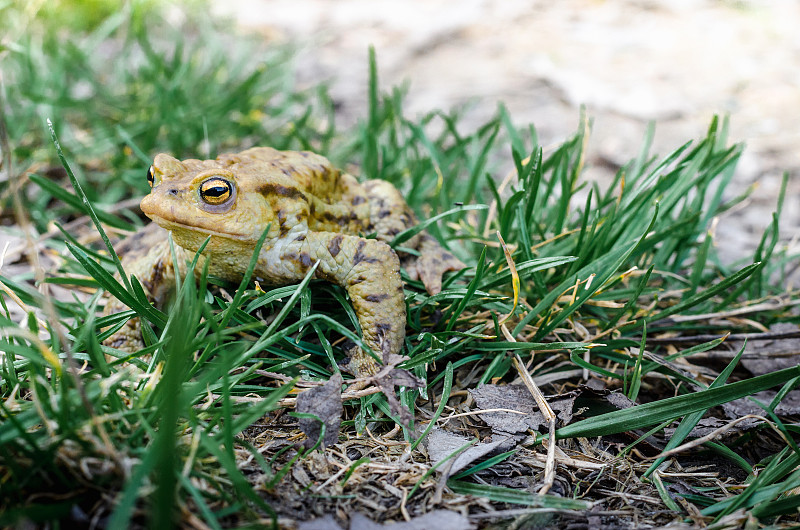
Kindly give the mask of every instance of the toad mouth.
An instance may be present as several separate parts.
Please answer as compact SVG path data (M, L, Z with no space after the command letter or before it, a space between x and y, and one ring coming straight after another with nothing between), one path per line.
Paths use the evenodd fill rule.
M163 228L170 231L176 229L207 234L213 236L244 241L249 239L246 233L234 233L204 228L179 222L172 220L167 220L166 218L153 214L147 214L149 218Z

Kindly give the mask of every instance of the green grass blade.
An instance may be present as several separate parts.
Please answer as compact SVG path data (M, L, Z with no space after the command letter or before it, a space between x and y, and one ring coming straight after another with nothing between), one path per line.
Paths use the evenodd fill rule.
M703 410L780 385L793 378L800 376L800 366L795 366L749 379L731 383L720 388L715 388L662 400L604 414L580 421L560 428L556 432L557 438L585 437L600 436L642 428L691 413Z
M64 155L54 128L52 123L48 118L47 122L50 133L51 139L56 149L57 155L62 164L77 195L81 199L82 208L90 217L106 247L126 288L130 291L130 283L119 259L115 251L103 229L99 218L93 207L72 170Z
M455 493L465 495L471 495L488 498L491 502L498 502L523 505L540 508L546 508L556 510L587 510L591 508L592 503L585 501L560 497L552 495L536 495L523 490L513 489L504 487L470 483L451 479L447 483L448 487Z
M663 450L665 452L679 446L684 441L700 420L707 410L701 410L688 414L683 418ZM708 388L722 388L739 362L745 350L746 344L745 340L742 346L736 355L727 366L715 379ZM643 477L648 477L658 468L665 459L664 457L655 460L643 475Z

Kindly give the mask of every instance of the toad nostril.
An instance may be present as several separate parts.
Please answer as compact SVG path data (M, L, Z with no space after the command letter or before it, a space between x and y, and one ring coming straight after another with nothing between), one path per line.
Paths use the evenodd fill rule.
M169 189L168 188L167 193L173 196L177 196L178 194L178 190L173 188L174 189Z

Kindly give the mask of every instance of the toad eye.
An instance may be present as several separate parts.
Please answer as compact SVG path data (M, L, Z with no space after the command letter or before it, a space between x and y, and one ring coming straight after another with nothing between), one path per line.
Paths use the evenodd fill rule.
M208 204L214 206L223 204L233 195L233 185L228 181L219 177L212 177L203 182L199 187L199 191L201 199Z
M154 167L151 165L147 173L147 181L151 188L154 187L155 179Z

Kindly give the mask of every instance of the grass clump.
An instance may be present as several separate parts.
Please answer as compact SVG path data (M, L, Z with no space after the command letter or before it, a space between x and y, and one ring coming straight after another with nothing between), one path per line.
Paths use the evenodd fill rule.
M583 181L589 126L583 118L576 134L554 150L540 148L534 130L519 131L503 107L485 124L465 133L457 113L433 112L418 118L404 116L402 92L380 93L372 56L367 118L353 130L337 131L325 89L295 92L282 54L253 62L255 45L192 25L158 40L125 11L69 38L52 38L38 19L27 20L32 32L4 47L5 120L14 173L3 191L4 207L18 199L17 215L3 217L13 235L28 218L37 237L15 255L39 257L11 274L1 271L0 390L0 521L121 526L288 524L338 510L375 514L380 520L419 515L434 506L467 507L475 521L537 516L541 525L599 516L603 525L625 517L660 525L679 521L796 523L796 429L780 408L800 377L796 366L752 374L740 364L745 347L726 348L732 338L765 338L771 325L796 323L796 293L785 293L777 281L790 259L779 248L778 210L752 259L736 266L720 262L715 255L712 220L739 202L725 194L743 146L729 145L727 120L713 119L705 137L660 158L649 153L651 130L640 153L605 185ZM232 286L214 278L180 282L173 305L164 312L149 306L137 281L113 276L120 263L100 237L141 224L132 208L145 190L144 170L156 151L200 158L257 144L317 150L368 178L385 178L400 189L427 229L470 267L447 278L443 292L430 297L418 282L407 280L408 330L403 367L425 382L421 388L400 388L396 396L416 420L402 427L385 395L372 388L349 394L341 443L323 453L301 448L291 393L329 380L342 353L339 336L358 342L356 319L342 289L308 278L294 286ZM449 477L445 464L428 462L421 437L435 428L500 436L475 418L476 407L468 390L515 380L514 353L524 359L540 387L556 396L573 395L575 416L556 426L560 456L554 479L542 472L546 435L534 432L515 447ZM698 428L752 415L724 409L729 402L748 397L760 407L759 420L727 437L701 438ZM101 342L134 313L145 322L145 349L124 355ZM112 292L132 309L126 313L99 317L104 292ZM609 392L640 405L615 411ZM547 494L531 494L519 485L548 482ZM724 476L706 472L708 466L737 468ZM695 438L699 447L669 452Z

